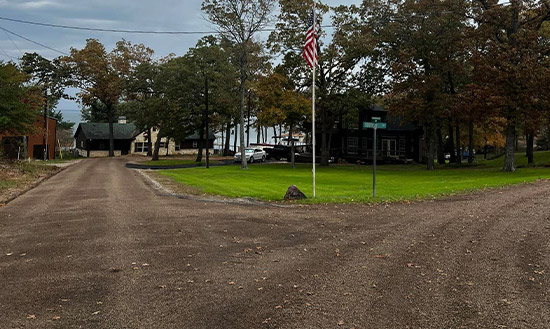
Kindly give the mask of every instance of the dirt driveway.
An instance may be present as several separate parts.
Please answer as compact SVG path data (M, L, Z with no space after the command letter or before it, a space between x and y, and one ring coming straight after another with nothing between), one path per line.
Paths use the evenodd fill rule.
M0 328L385 328L550 328L550 183L545 182L429 202L374 206L310 206L285 208L255 205L237 205L181 199L160 194L150 187L138 172L125 168L123 159L90 159L76 164L0 209Z

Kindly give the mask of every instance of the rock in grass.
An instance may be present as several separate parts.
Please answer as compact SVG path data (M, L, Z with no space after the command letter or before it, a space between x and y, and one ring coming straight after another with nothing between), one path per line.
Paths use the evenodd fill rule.
M300 200L305 199L307 198L304 193L303 193L294 185L293 185L289 187L284 197L285 200Z

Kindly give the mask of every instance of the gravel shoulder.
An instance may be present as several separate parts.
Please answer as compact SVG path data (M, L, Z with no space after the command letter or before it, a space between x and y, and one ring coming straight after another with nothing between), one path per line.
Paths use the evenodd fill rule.
M89 159L66 169L0 209L0 323L7 328L550 328L550 257L550 183L546 181L424 202L370 205L295 205L287 207L271 207L261 204L237 204L178 198L152 188L139 172L124 168L124 159Z

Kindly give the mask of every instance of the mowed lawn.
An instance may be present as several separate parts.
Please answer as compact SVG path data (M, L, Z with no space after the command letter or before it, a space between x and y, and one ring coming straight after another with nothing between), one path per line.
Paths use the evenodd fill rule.
M346 165L332 165L328 167L317 167L317 196L315 200L311 199L312 187L311 164L298 164L294 170L288 164L255 164L249 166L249 170L242 170L239 165L213 167L209 169L201 168L193 168L161 171L161 174L171 178L175 181L195 188L200 192L231 197L250 197L262 200L282 200L289 185L296 185L310 198L304 202L372 202L372 166ZM386 165L377 167L377 201L409 200L430 198L487 188L535 181L539 179L550 179L550 168L543 167L545 163L550 163L550 152L536 152L535 161L543 166L534 168L519 168L513 173L503 173L500 168L504 158L487 161L480 160L477 165L472 167L454 168L443 166L434 171L427 171L423 165ZM521 167L525 155L517 155Z

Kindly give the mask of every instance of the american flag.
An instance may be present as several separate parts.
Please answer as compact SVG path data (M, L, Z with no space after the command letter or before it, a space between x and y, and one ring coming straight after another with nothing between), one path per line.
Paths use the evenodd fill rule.
M317 65L318 61L317 46L317 25L315 21L314 23L315 17L314 11L312 8L308 23L309 27L306 33L306 37L305 48L303 54L303 56L306 60L309 66L312 68Z

